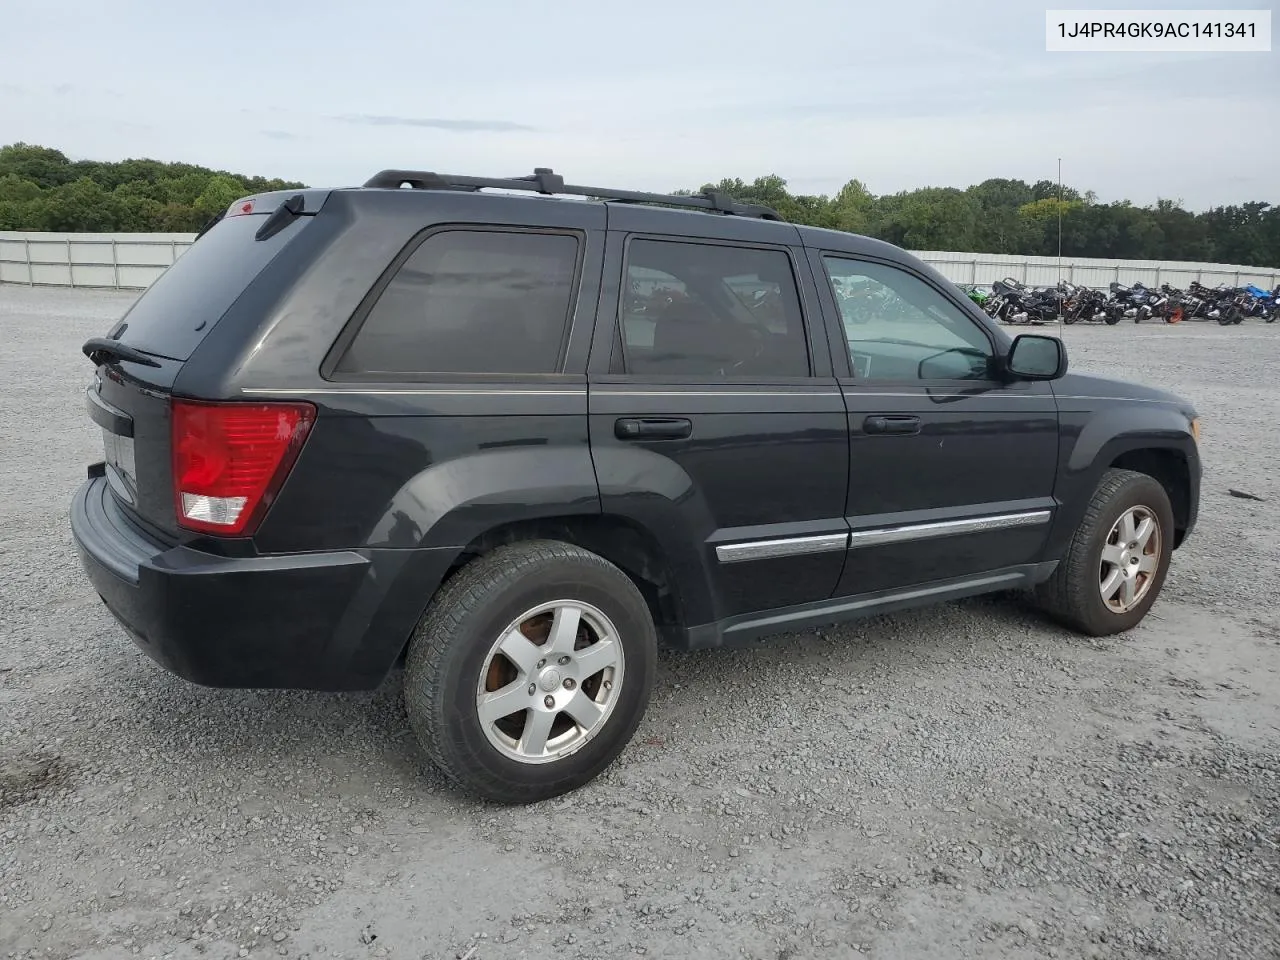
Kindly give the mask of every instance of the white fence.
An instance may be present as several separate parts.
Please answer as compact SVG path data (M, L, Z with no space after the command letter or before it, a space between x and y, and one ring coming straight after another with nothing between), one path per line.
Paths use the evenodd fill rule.
M927 251L915 253L954 282L986 285L1008 276L1029 285L1052 285L1062 280L1095 288L1106 288L1111 281L1129 285L1139 281L1151 287L1167 283L1183 290L1194 280L1211 287L1221 284L1237 287L1251 283L1268 290L1274 289L1280 282L1280 268L1172 261L1116 260L1073 257L1043 257Z
M194 234L156 234L30 233L0 232L0 283L128 289L142 289L151 284L194 240Z
M140 289L154 281L194 240L193 234L69 234L0 232L0 283ZM1252 283L1269 290L1280 284L1280 269L1218 264L1166 261L1113 260L1067 257L1031 257L1011 255L927 251L916 254L956 283L988 284L1008 276L1027 284L1054 284L1060 279L1093 287L1105 287L1112 281L1130 284L1138 280L1150 286L1166 282L1183 289L1194 279L1211 286L1225 283L1234 287Z

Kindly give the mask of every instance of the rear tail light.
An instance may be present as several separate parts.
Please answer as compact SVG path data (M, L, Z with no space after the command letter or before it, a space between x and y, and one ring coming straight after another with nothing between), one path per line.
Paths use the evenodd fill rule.
M175 502L179 525L191 530L240 537L252 533L281 487L298 454L315 419L315 407L307 403L213 403L174 399L172 403L172 447Z

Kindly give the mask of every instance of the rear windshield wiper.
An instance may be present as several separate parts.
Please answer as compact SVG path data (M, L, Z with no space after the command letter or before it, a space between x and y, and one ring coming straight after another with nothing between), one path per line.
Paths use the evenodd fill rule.
M127 361L150 367L160 367L160 363L138 350L114 340L106 338L93 338L83 343L82 352L96 365L100 365L110 359Z

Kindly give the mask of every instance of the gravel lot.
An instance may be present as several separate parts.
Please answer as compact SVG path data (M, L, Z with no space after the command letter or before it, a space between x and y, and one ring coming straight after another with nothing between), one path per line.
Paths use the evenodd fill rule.
M0 530L0 945L0 957L310 957L339 958L808 957L1277 957L1280 940L1280 325L1069 327L1065 334L1076 367L1174 388L1195 401L1206 418L1203 515L1150 618L1132 634L1098 643L1067 635L1011 600L988 599L781 638L750 651L664 655L654 701L635 741L607 776L571 797L527 809L492 808L456 795L421 758L404 718L398 677L372 695L205 691L165 674L128 643L82 577L67 531L68 499L101 446L80 398L91 371L77 348L125 309L128 295L0 286Z

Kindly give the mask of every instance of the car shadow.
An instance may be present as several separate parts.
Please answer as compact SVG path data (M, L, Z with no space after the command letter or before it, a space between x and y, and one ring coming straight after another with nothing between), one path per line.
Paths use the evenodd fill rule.
M431 764L419 746L403 708L403 669L395 668L380 687L368 693L324 693L290 690L233 690L196 687L138 658L121 664L113 681L129 688L123 720L152 751L159 743L179 763L183 754L216 755L226 765L249 770L292 763L312 772L312 779L341 781L355 793L361 780L385 790L398 787L409 795L470 803ZM956 622L989 623L992 634L1022 634L1043 629L1046 643L1057 643L1072 636L1050 623L1016 595L995 595L828 627L776 635L743 647L689 652L663 649L647 724L660 726L665 706L678 696L681 701L714 704L718 698L733 698L745 666L755 673L777 669L793 678L808 673L816 685L835 668L856 671L859 657L874 650L882 673L876 683L893 683L892 675L916 669L921 660L944 662L956 656Z

